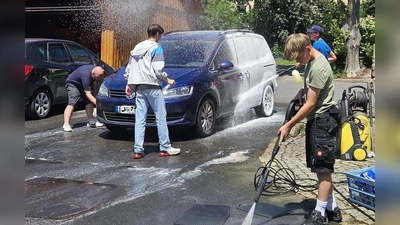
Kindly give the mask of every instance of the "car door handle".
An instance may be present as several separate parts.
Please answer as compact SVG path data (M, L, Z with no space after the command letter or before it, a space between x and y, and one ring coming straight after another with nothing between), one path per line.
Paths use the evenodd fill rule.
M273 62L272 64L268 64L263 66L263 67L267 67L274 66Z

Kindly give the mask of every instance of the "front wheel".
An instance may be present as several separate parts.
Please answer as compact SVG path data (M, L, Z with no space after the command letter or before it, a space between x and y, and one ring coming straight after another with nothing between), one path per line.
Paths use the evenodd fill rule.
M202 137L206 137L210 135L214 132L215 122L215 118L216 112L214 104L210 99L206 98L202 102L199 108L198 115L197 113L196 123L195 127L199 136Z
M49 91L45 89L41 89L37 91L36 91L34 95L33 96L28 108L27 107L27 112L28 116L34 119L43 118L47 116L50 111L51 107L51 99Z
M274 105L274 93L272 88L269 84L264 90L261 103L259 106L255 107L255 111L258 116L263 116L261 117L267 116L271 116L273 111Z

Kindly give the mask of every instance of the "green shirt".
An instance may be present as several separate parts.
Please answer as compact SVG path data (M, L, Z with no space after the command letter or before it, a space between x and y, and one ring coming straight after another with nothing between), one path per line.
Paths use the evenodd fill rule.
M336 105L334 98L334 87L335 89L334 82L333 73L330 64L322 54L316 58L308 63L305 70L304 88L306 95L310 86L321 90L317 100L316 106L310 113L307 117L307 121L315 118L326 111L332 106Z

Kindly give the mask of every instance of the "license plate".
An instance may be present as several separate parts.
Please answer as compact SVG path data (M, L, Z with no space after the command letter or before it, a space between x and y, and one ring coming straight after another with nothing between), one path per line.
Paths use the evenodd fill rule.
M118 106L119 105L115 106L115 110L117 113L126 114L135 114L136 108L136 106L132 105L120 105Z

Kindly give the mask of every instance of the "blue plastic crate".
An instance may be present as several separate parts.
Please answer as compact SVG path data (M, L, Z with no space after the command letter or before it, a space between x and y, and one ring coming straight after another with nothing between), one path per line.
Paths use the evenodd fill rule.
M364 206L370 209L375 210L375 181L367 178L361 177L360 174L368 170L372 170L375 174L375 166L367 168L365 168L352 171L346 173L348 184L349 189L350 201Z

